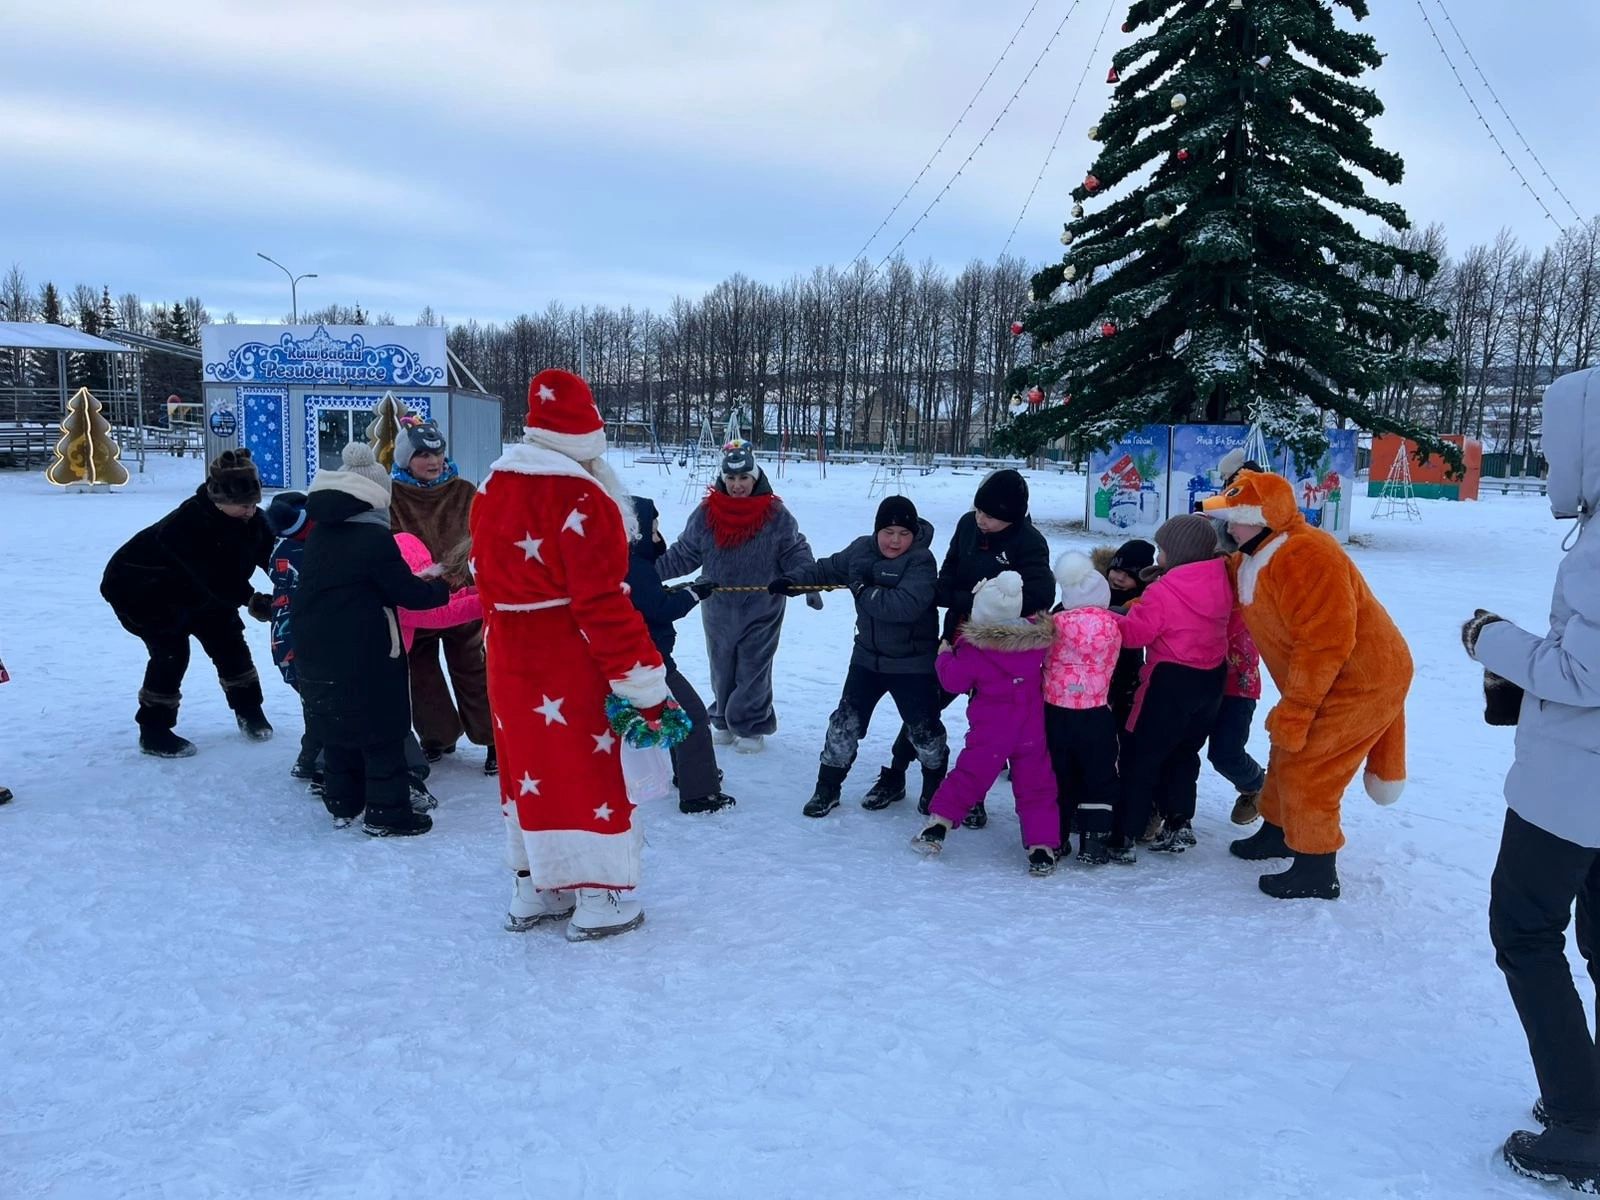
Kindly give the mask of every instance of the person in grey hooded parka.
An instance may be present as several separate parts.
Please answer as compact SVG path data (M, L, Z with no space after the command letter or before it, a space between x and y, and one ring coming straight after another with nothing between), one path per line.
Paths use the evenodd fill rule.
M812 551L793 514L787 509L756 462L750 444L741 440L725 445L720 475L704 501L695 509L677 540L656 563L660 579L673 580L700 570L703 578L722 587L749 587L755 591L714 591L701 606L714 699L708 711L714 739L742 753L760 752L764 738L777 730L777 718L773 702L772 673L784 615L785 599L766 593L766 585L775 577L796 571L814 562ZM806 598L813 609L823 607L819 595Z
M1502 1148L1508 1164L1527 1175L1563 1178L1577 1187L1600 1182L1600 1056L1564 953L1564 933L1576 901L1578 947L1600 987L1600 799L1594 788L1600 769L1600 531L1588 528L1600 499L1600 370L1590 369L1558 378L1545 393L1542 443L1548 462L1548 498L1556 519L1577 519L1554 583L1549 633L1535 634L1482 609L1462 627L1466 650L1487 669L1489 688L1522 688L1514 762L1504 784L1508 809L1491 884L1490 931L1497 958L1527 1036L1541 1093L1533 1115L1548 1128L1541 1134L1515 1131Z

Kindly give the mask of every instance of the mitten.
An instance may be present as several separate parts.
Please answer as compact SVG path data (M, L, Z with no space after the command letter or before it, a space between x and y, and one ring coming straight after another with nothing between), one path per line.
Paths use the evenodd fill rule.
M690 584L689 588L693 593L698 601L703 601L718 589L715 582L701 579Z
M814 610L821 611L824 607L824 603L822 595L817 592L811 592L806 594L805 601L808 607Z
M1286 701L1280 701L1268 716L1265 723L1272 745L1285 751L1294 752L1303 749L1308 737L1310 725L1315 715L1314 710Z
M1472 618L1468 619L1462 626L1462 642L1469 656L1474 656L1476 643L1483 628L1492 623L1503 620L1497 615L1480 608L1476 610Z
M272 618L273 600L271 596L263 593L253 593L246 606L249 616L260 622L270 622Z
M767 591L774 596L792 596L796 594L794 590L794 581L787 577L780 577L773 580L768 584Z
M669 698L661 704L650 706L641 710L623 697L613 694L605 701L605 710L611 729L625 740L627 744L636 748L660 747L669 749L682 743L691 731L692 725L687 715L675 700Z
M1484 683L1485 697L1484 720L1491 726L1514 726L1518 724L1524 693L1522 687L1489 671L1485 671Z

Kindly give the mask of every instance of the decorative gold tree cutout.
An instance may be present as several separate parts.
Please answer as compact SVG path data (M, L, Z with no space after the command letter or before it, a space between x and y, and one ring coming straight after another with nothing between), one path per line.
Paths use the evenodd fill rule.
M101 402L85 387L78 390L68 401L67 414L61 424L63 436L55 446L55 460L46 471L46 478L54 484L78 490L93 488L104 489L129 482L129 472L120 462L120 448L111 434L111 426L102 414Z
M387 469L393 468L394 442L400 428L400 419L411 411L392 394L389 390L374 406L375 419L369 424L366 435L368 441L374 448L375 457Z

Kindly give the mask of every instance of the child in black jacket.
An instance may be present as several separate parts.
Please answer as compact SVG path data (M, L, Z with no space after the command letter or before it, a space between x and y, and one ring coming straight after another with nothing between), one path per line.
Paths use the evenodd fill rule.
M843 550L772 582L768 590L777 595L802 595L808 586L849 586L855 597L857 616L854 648L839 704L829 720L815 792L802 811L809 817L823 817L839 805L842 787L877 704L887 693L895 704L924 773L924 803L929 801L946 774L948 753L935 665L938 644L935 596L937 574L931 549L933 526L919 518L912 500L890 495L877 510L873 535L860 537ZM904 790L890 797L873 790L863 800L863 808L879 810L904 796Z
M364 442L344 447L341 470L320 470L309 489L306 512L313 525L305 550L294 600L294 657L308 733L322 743L325 763L324 803L338 825L347 825L365 809L364 832L373 836L422 834L432 828L431 817L411 810L405 748L411 728L409 673L396 609L431 609L449 602L449 588L442 579L425 579L411 573L390 531L390 477Z
M115 552L105 569L100 590L126 630L143 640L149 654L136 717L141 752L160 757L191 757L195 746L174 732L181 698L181 685L190 660L190 637L195 638L215 666L227 700L241 730L250 740L267 741L273 733L263 711L261 685L245 640L238 610L244 606L257 621L271 620L271 597L254 591L250 580L255 571L267 567L274 536L257 506L261 497L260 479L248 449L223 451L209 466L206 481L175 510L137 534Z
M665 589L655 564L667 547L659 531L659 514L653 501L635 496L633 502L641 534L630 546L630 560L627 581L632 602L645 621L650 636L665 662L667 687L693 723L687 739L671 751L681 813L713 813L736 803L735 798L721 791L722 771L718 768L710 724L705 705L690 682L680 672L671 654L676 642L675 623L715 590L715 583L702 580L683 588Z

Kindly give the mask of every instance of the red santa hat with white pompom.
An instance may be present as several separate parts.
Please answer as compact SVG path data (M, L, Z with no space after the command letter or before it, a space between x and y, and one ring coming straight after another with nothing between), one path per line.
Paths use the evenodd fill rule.
M540 372L530 381L524 440L561 453L579 462L585 462L602 457L607 448L604 424L588 384L580 376L564 370L548 369Z

